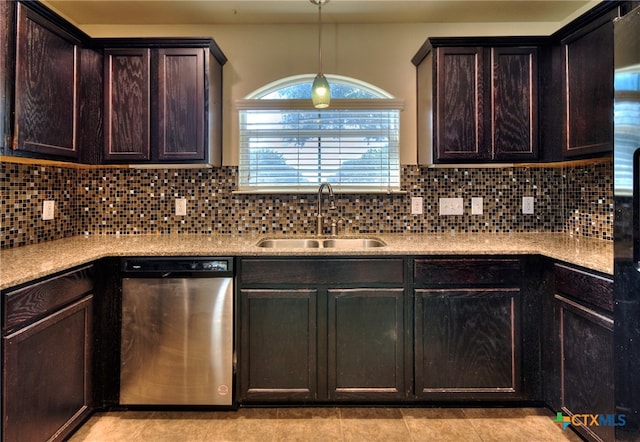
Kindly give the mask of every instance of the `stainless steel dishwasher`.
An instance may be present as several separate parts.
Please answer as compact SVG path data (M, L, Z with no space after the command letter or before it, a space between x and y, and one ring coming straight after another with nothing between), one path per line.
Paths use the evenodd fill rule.
M233 258L193 258L139 258L122 260L122 315L121 338L120 405L233 405Z

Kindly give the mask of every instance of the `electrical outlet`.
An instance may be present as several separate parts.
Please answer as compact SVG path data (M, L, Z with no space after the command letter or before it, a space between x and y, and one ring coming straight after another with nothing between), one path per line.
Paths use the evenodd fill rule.
M187 204L187 200L184 198L179 198L175 200L175 215L178 216L186 216Z
M421 197L412 197L411 200L411 213L414 215L418 215L423 214L423 198Z
M534 214L534 197L522 197L522 213L525 214Z
M53 200L45 200L44 202L43 200L42 215L42 220L53 220L55 217L55 201Z
M472 215L482 215L483 213L483 198L481 197L473 197L471 200L471 211Z
M439 198L439 215L464 215L463 198Z

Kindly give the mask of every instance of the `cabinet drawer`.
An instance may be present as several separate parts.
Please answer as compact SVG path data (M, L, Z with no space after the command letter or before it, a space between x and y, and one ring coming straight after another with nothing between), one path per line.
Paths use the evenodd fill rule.
M327 259L242 259L241 284L345 284L352 285L368 283L391 284L402 285L404 280L403 259Z
M557 291L571 297L585 302L613 313L613 280L590 273L565 266L557 263L554 267L555 279L555 287Z
M92 274L93 266L87 266L29 286L4 294L3 299L4 305L3 330L5 331L31 322L82 296L93 289L93 283Z
M444 258L440 259L416 259L414 266L414 283L435 286L497 285L504 286L520 286L521 282L520 263L519 259L467 259Z

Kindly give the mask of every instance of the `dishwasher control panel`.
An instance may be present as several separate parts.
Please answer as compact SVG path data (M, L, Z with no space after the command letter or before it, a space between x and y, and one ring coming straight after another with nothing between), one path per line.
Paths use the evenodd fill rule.
M233 274L233 258L227 257L214 257L180 258L174 257L168 258L146 257L131 258L123 259L121 269L125 273L166 274L181 273L212 273Z

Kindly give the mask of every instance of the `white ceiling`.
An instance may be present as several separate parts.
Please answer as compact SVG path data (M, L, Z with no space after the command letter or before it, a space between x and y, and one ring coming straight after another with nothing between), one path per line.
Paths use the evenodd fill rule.
M284 24L313 23L317 21L317 7L308 0L43 0L43 2L79 26L85 25L204 24ZM322 20L326 23L405 23L538 22L566 22L599 3L593 0L491 0L331 0L322 8Z

